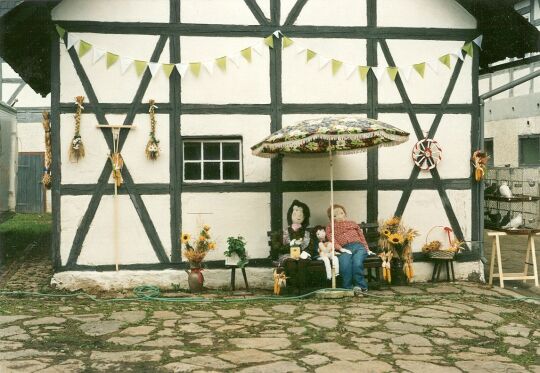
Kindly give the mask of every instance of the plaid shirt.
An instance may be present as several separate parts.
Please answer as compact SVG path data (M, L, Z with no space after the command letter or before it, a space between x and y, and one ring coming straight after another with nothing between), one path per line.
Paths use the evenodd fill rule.
M367 251L368 249L368 245L363 233L358 224L352 221L334 221L334 229L335 247L338 251L345 245L349 243L358 242L362 244ZM331 242L331 225L329 224L326 228L327 239Z

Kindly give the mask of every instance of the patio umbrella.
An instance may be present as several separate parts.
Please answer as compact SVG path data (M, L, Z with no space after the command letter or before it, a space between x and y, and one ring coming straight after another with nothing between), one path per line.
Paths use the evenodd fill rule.
M334 206L333 185L333 153L346 154L359 153L371 148L396 145L407 141L409 134L393 126L374 119L355 117L331 117L303 120L294 125L285 127L273 133L251 148L253 154L257 156L271 158L281 155L294 156L302 156L329 155L330 167L330 205ZM334 220L332 212L331 217L331 231L332 255L334 251ZM332 269L332 287L335 288L335 274Z

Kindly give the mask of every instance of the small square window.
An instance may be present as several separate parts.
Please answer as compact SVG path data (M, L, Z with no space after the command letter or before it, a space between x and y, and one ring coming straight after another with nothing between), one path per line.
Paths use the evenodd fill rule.
M241 139L194 139L184 140L183 144L184 148L184 180L187 182L241 182L242 178Z
M488 163L489 166L493 166L494 164L494 143L493 138L486 138L484 141L484 150L488 155L489 156Z
M540 166L540 135L529 135L525 136L519 136L519 162L520 166Z

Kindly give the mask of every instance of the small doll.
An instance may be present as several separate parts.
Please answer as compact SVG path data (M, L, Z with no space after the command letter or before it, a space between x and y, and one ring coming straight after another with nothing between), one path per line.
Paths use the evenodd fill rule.
M330 261L332 262L332 266L334 267L336 275L337 277L339 274L339 261L336 255L338 253L332 252L332 243L327 241L325 227L321 226L317 226L315 229L315 234L318 240L318 250L319 256L317 259L324 262L326 271L327 279L330 280L332 276Z

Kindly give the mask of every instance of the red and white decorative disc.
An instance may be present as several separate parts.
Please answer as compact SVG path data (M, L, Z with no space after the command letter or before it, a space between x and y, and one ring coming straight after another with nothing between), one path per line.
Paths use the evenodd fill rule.
M430 170L436 167L437 164L441 161L442 157L442 149L435 140L426 138L417 142L413 148L412 153L412 158L415 164L422 170Z

